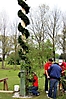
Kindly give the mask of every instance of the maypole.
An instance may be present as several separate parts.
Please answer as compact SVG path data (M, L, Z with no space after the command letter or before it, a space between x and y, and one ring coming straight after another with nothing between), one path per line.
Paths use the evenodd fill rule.
M27 16L27 15L29 12L30 7L27 5L25 1L27 0L18 0L18 4L22 7L21 8L18 12L18 16L21 20L21 21L18 25L18 29L21 33L21 35L19 35L18 40L19 43L21 47L19 51L19 55L22 61L21 62L21 69L19 73L20 81L20 96L24 96L23 97L27 94L27 90L26 77L27 77L26 74L28 74L29 66L28 67L29 62L28 57L25 55L29 52L26 40L29 36L29 32L26 28L25 30L25 27L30 24L29 20Z

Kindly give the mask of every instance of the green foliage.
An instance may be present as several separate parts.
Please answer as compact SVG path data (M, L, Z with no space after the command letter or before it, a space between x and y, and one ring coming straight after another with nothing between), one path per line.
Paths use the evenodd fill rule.
M0 61L2 61L2 58L0 56Z
M52 42L51 44L50 40L47 40L44 45L43 47L42 43L39 49L38 44L36 44L31 41L29 41L29 53L27 55L29 59L31 62L31 66L33 70L36 70L38 67L43 68L43 65L45 61L47 61L48 58L52 57Z
M18 29L22 34L26 36L27 39L30 35L28 30L22 27L21 23L18 24Z
M28 14L30 7L22 0L18 0L18 3L21 7L25 9L26 13L27 14Z
M59 58L62 59L64 59L66 62L66 53L64 54L62 53Z
M22 19L20 20L23 20L26 26L30 24L29 20L27 16L25 16L25 13L24 15L20 9L18 12L18 16Z
M23 49L23 50L27 52L28 51L28 47L24 41L23 42L22 37L21 34L18 38L18 43L19 41L20 45ZM20 51L21 51L21 50L20 49ZM22 53L23 53L23 52L22 51Z
M19 55L22 61L21 62L21 70L24 69L25 69L26 73L28 74L29 69L30 65L30 62L28 56L27 58L27 54L29 51L27 43L25 42L26 41L28 40L26 40L30 34L29 33L27 29L23 28L23 26L21 25L24 25L19 23L18 25L18 29L22 34L23 36L20 35L19 34L18 41L19 45L20 43L21 48L18 53L19 53ZM29 6L24 2L26 1L18 0L18 4L25 10L26 14L21 10L18 11L18 17L21 18L22 22L23 21L25 25L25 27L30 24L29 18L25 15L29 12L29 8L31 7L27 7ZM24 35L25 37L25 41L24 40L23 37ZM26 75L26 77L27 77L27 76Z
M53 48L52 46L53 46L50 40L48 38L44 45L44 50L45 54L44 52L44 57L47 59L54 56L52 54Z
M14 52L12 53L8 56L6 60L8 61L8 64L12 65L16 63L18 65L20 65L20 58L18 54L19 53L16 53L16 57L15 58L15 53Z
M56 59L59 59L59 55L60 54L56 53L55 54Z

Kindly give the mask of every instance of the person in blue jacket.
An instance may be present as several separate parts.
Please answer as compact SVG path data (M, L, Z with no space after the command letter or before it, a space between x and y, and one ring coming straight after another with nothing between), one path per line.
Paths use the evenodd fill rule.
M51 98L56 99L57 90L57 86L58 82L60 79L62 70L58 63L53 63L55 64L52 64L48 70L49 77L50 79L50 83L48 95L48 98L50 98L53 99ZM54 91L53 92L53 90L54 90Z

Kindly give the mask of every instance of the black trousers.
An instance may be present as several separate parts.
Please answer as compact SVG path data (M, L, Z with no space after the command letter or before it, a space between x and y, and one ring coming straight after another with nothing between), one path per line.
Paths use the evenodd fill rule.
M45 91L48 91L48 89L49 83L48 85L49 82L47 77L45 73Z

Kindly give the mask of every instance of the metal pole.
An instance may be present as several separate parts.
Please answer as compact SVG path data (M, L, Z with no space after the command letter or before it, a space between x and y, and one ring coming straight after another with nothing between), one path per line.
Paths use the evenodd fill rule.
M25 70L21 70L20 75L20 96L23 96L24 98L25 94Z

